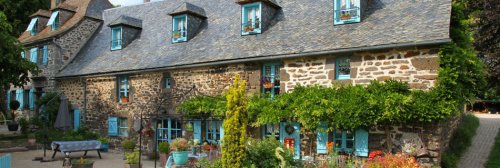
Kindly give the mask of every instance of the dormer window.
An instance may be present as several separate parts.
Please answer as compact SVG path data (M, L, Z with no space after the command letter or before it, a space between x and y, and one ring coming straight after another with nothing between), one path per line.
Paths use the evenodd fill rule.
M26 31L29 31L31 34L33 36L37 34L38 23L38 19L39 18L36 17L32 18L32 19Z
M59 11L53 11L53 12L47 24L47 26L51 25L51 29L54 30L56 30L59 26Z
M113 27L112 29L112 33L111 50L117 50L122 49L122 27L120 26L118 27Z
M361 21L361 12L360 7L361 9L360 1L362 0L334 0L334 25L346 24L351 23L357 23Z
M262 6L261 2L256 2L254 3L246 4L242 5L242 35L259 34L261 33L261 12Z
M187 15L180 15L178 16L174 16L173 18L173 22L172 27L173 25L172 31L173 29L172 36L172 42L175 43L179 42L183 42L187 41Z

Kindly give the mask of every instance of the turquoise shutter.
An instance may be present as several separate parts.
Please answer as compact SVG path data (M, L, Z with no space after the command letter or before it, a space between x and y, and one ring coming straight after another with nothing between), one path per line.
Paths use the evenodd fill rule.
M221 123L220 126L220 138L221 142L222 142L224 135L223 120L221 120L220 123Z
M109 117L108 120L108 136L118 136L118 118L116 117Z
M317 131L317 154L327 154L328 151L327 148L328 137L327 126L326 124L321 124Z
M35 97L34 92L34 88L31 88L29 94L29 104L30 110L34 110L34 99Z
M34 63L37 63L37 58L38 48L32 48L30 54L31 54L30 57L30 61Z
M198 139L201 143L202 140L201 137L202 139L201 134L202 134L201 127L201 121L194 121L193 124L194 130L193 137L194 139Z
M287 138L293 138L294 140L294 159L300 159L300 123L294 122L288 123L290 122L281 122L280 125L280 141L283 145L284 143L284 139ZM286 127L289 124L291 124L295 130L294 131L292 134L289 134L285 131Z
M11 92L10 89L7 93L7 100L6 98L7 102L7 108L10 112L10 103L11 99L10 101L11 96Z
M23 99L24 101L24 90L22 89L17 89L16 92L16 99L20 104L20 106L18 110L22 110L24 106Z
M363 128L357 128L355 134L355 150L354 154L357 156L362 156L367 157L368 155L369 150L368 147L368 136L369 134L367 130Z
M74 109L74 130L78 130L80 127L80 109Z
M45 45L43 47L43 64L46 65L48 64L48 47L49 46Z
M21 53L22 58L25 58L25 52L24 51L22 52Z

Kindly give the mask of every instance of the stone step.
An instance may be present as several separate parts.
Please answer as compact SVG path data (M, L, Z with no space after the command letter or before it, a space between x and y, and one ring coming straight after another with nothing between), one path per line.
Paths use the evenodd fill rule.
M4 153L17 152L21 152L28 151L28 148L24 147L13 147L11 148L0 148L0 153Z

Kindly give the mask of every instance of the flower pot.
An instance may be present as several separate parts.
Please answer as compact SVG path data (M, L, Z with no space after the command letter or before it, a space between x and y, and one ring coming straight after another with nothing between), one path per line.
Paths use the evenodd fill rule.
M189 151L174 151L172 154L175 165L185 165L187 163L188 159L188 155Z
M93 163L95 162L91 162L89 163L82 163L84 164L76 163L72 163L72 168L93 168Z
M138 164L126 164L125 163L124 168L141 168L142 166Z
M269 82L267 82L263 84L264 88L272 88L273 87L273 83Z
M341 20L350 20L351 18L351 16L341 16Z
M161 166L165 166L167 161L168 155L169 154L164 153L160 153L160 158Z
M17 123L12 123L8 124L8 130L14 132L18 130L19 126L19 124Z
M129 102L129 98L123 97L122 99L121 97L121 102Z
M102 142L100 151L103 152L108 152L109 147L109 143L103 143Z
M254 31L254 28L250 26L248 26L245 28L245 32L250 32Z

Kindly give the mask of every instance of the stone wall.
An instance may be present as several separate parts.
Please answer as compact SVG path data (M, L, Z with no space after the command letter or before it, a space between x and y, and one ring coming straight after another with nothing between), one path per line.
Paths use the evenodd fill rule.
M291 91L296 85L319 85L328 87L335 83L349 83L357 85L364 85L369 84L371 80L378 80L382 81L392 79L408 82L411 88L426 90L434 86L438 75L437 69L439 68L438 57L437 53L439 49L429 48L421 49L398 49L370 52L363 52L350 54L351 80L339 80L335 79L335 70L336 56L311 57L285 60L284 65L280 72L282 77L281 84L283 91Z

